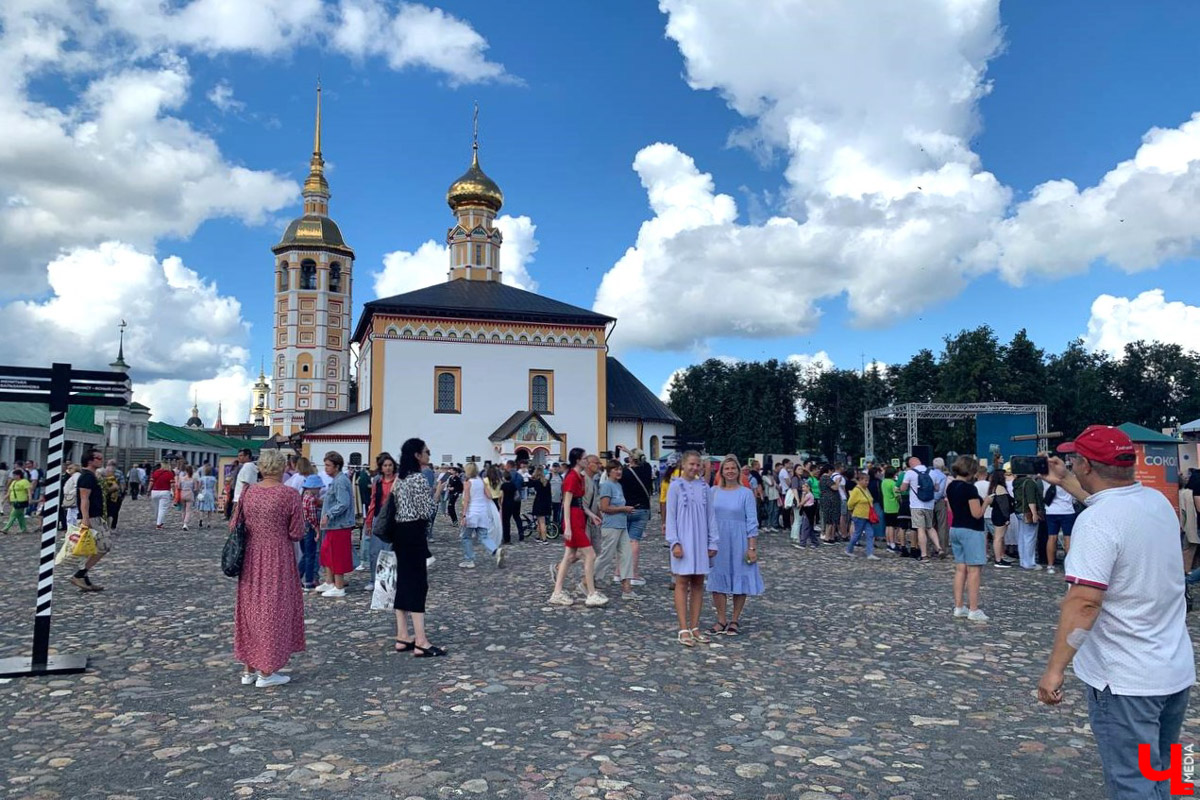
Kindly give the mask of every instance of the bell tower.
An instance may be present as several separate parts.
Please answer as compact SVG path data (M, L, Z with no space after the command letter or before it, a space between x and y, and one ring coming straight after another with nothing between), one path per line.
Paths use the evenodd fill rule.
M275 256L275 306L274 351L271 376L275 397L265 392L263 404L254 409L255 418L269 419L272 434L290 435L303 429L305 411L349 411L350 345L354 251L346 244L336 223L329 216L330 189L324 173L321 137L322 133L321 90L318 84L313 152L310 161L310 170L303 186L303 215L292 221L272 251ZM267 384L264 373L255 387L257 402L259 385Z
M447 202L456 217L457 224L448 230L447 239L450 260L449 279L501 281L500 250L503 239L502 232L494 227L494 218L503 205L503 194L497 184L481 170L479 161L478 108L476 104L474 119L474 128L471 165L467 171L451 185L447 193Z

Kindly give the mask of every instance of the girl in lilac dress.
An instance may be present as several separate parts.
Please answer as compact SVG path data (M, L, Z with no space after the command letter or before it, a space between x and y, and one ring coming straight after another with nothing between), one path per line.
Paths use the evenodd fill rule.
M737 457L729 454L722 462L717 483L711 490L713 512L721 545L708 576L708 589L712 594L717 621L710 632L714 634L738 635L739 620L749 596L756 596L763 593L763 582L759 571L757 552L758 523L755 497L752 491L739 482L740 466ZM732 618L727 622L727 598L733 596Z
M703 595L704 579L710 568L710 561L718 552L717 530L709 488L700 475L702 467L700 453L689 451L683 455L680 475L671 482L667 497L666 538L671 547L671 573L675 575L674 596L679 628L676 640L682 645L692 647L698 642L707 643L710 639L698 629Z

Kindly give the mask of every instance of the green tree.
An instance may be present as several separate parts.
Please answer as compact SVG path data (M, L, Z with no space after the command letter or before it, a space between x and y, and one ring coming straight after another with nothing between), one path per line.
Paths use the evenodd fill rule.
M939 402L961 403L993 402L1004 399L999 396L999 387L1004 384L1005 366L1002 359L1003 351L993 330L985 325L972 330L961 331L957 336L945 338L945 347L939 363L939 390L937 398Z
M1000 387L1002 395L997 399L1015 404L1036 404L1045 402L1047 375L1044 351L1036 346L1028 336L1025 329L1020 329L1003 351L1003 382Z

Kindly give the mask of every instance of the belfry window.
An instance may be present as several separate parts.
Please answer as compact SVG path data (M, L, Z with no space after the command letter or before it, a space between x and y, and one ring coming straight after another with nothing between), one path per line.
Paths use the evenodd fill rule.
M330 266L329 281L329 291L335 293L341 293L341 281L342 277L340 264L335 262Z
M300 271L300 289L305 290L314 290L317 288L316 283L316 265L314 261L310 260L305 260L301 262Z
M278 291L288 291L288 270L286 262L281 262L278 281Z

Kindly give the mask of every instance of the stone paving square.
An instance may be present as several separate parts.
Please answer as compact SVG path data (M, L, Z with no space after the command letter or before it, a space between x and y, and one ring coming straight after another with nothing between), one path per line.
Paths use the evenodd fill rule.
M231 652L234 586L218 569L224 529L181 531L177 514L164 532L154 532L148 502L126 503L119 547L92 574L108 590L84 596L58 575L52 645L57 651L90 654L92 668L84 675L0 682L0 771L3 796L17 798L518 798L879 800L1097 798L1105 796L1081 683L1069 675L1062 707L1039 706L1034 693L1049 649L1064 584L1059 576L985 568L983 602L993 621L983 625L952 619L950 562L921 565L911 559L849 560L834 546L798 552L778 533L763 534L760 550L767 595L750 601L740 637L720 637L710 647L682 648L674 642L675 625L657 519L646 537L643 600L623 603L612 586L607 609L550 608L547 566L559 558L561 545L515 544L503 571L482 558L474 571L460 570L456 531L440 522L435 537L429 612L432 640L450 650L446 658L421 660L392 653L393 615L369 610L362 572L345 599L307 599L308 651L290 662L291 684L264 690L241 686ZM0 656L27 652L31 635L37 549L36 534L0 536L0 556L9 567L8 600L0 611ZM1200 728L1194 705L1182 740L1196 741Z

